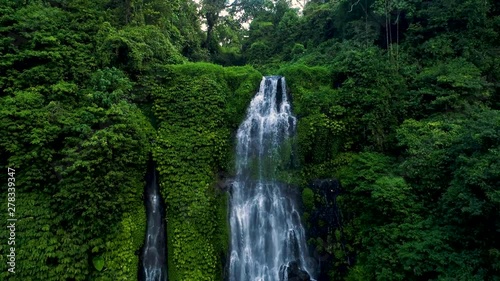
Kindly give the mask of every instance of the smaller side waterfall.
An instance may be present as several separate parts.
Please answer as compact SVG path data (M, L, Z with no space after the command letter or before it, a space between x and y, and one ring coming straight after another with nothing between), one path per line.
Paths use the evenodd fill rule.
M150 161L146 178L146 184L144 196L147 216L147 230L144 245L142 251L142 267L140 271L140 280L147 281L167 281L166 251L166 247L165 243L166 239L164 217L164 208L159 190L159 186L157 180L158 173L155 168L154 164Z

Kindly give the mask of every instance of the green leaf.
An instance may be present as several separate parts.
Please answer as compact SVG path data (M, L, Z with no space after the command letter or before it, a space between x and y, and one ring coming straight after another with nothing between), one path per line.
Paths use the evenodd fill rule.
M102 270L104 266L104 260L101 256L97 256L93 258L92 261L95 268L96 269L99 271L103 271Z

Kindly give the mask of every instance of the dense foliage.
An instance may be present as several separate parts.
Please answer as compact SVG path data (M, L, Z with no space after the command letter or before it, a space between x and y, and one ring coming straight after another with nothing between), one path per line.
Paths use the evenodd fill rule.
M297 149L299 166L283 178L298 186L302 194L303 220L309 234L309 245L321 263L320 280L500 280L500 44L500 2L491 0L324 0L294 1L295 7L287 0L168 0L46 0L18 1L0 0L0 166L16 168L16 274L7 273L8 244L0 243L0 280L136 280L140 252L144 239L146 217L142 197L147 161L152 154L161 176L161 191L167 206L168 264L170 280L223 280L228 252L227 194L216 187L222 176L231 176L234 133L263 74L285 75L298 122ZM338 178L343 188L333 202L309 183L318 178ZM7 192L7 173L0 173L2 195ZM0 240L7 241L8 232L0 231ZM3 209L0 219L5 222L8 214Z
M169 280L221 280L224 270L222 262L228 251L227 196L218 189L214 189L214 184L219 178L218 171L226 170L232 151L231 132L236 129L248 102L261 78L261 74L249 67L224 69L219 66L198 63L173 66L164 69L155 82L149 84L146 88L154 96L154 113L159 123L158 134L152 151L162 179L161 190L167 205L167 226L169 262Z
M343 185L344 193L337 197L342 217L329 219L341 221L340 225L327 231L328 235L310 236L310 243L321 257L327 257L325 280L498 280L500 276L499 236L500 232L499 167L499 74L498 53L499 7L497 2L463 1L397 1L310 1L300 17L289 10L277 21L272 13L252 22L246 58L265 72L276 71L286 76L294 99L295 112L299 115L299 143L302 171L299 181L302 185L306 225L330 225L312 218L311 213L329 206L320 193L315 193L307 186L312 179L337 177ZM294 27L286 29L289 45L274 39L282 35L284 25ZM251 52L256 46L265 47L266 52Z
M0 78L1 160L2 169L15 168L16 190L16 274L7 272L6 256L10 246L1 242L2 262L0 280L127 280L136 279L138 264L138 252L144 240L145 224L145 213L142 197L145 170L155 133L150 121L140 108L139 102L144 99L133 80L136 73L147 70L155 65L183 61L174 39L169 39L169 31L158 25L139 23L124 26L116 16L122 7L101 1L8 1L2 1L0 5ZM145 10L135 12L135 16L148 14ZM7 232L1 231L2 240L7 241ZM2 212L0 216L6 222L7 212ZM6 173L2 173L2 181L7 182ZM8 190L2 185L2 194Z

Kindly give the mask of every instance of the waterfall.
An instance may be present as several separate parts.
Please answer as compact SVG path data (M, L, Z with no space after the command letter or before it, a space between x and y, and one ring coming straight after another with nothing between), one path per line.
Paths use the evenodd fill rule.
M140 273L140 280L149 281L166 281L167 277L165 237L164 209L157 180L157 172L151 160L150 162L146 178L145 197L145 201L147 217L147 230L145 239L145 243L142 250L142 267Z
M286 91L285 79L283 77L271 76L262 78L259 91L250 103L245 120L241 124L237 132L236 161L236 178L232 185L230 206L231 248L229 270L229 281L288 281L292 270L294 274L294 280L314 280L307 249L304 230L300 222L300 217L287 186L277 181L280 173L292 160L292 151L290 141L295 132L297 120L291 113L291 106Z

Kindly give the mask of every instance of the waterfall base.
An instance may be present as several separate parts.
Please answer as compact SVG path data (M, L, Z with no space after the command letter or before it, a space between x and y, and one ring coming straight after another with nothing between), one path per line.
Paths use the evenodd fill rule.
M284 266L283 271L286 269L286 279L284 276L281 281L311 281L310 275L305 271L301 269L300 270L299 263L296 261L292 261L286 266Z

